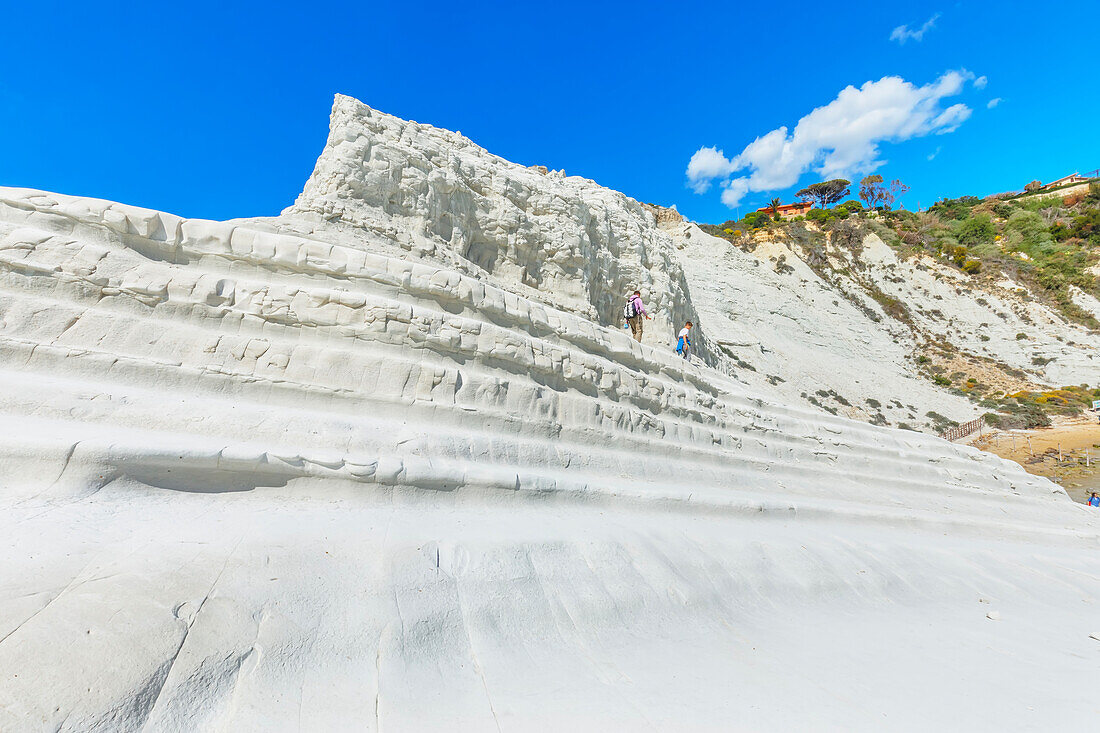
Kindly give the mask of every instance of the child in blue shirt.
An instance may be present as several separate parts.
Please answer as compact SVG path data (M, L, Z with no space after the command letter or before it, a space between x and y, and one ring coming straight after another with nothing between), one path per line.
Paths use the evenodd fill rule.
M685 359L689 359L689 353L691 345L690 336L690 331L694 325L691 321L687 321L685 327L678 333L678 341L676 349L676 353L680 354Z

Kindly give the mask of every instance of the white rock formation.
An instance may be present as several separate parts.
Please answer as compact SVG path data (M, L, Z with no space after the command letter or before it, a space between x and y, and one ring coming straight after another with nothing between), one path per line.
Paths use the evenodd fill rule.
M492 155L460 134L383 114L345 96L337 96L332 112L329 138L313 173L295 204L284 212L278 227L386 252L441 264L552 306L580 314L603 325L620 325L627 294L638 288L655 314L646 343L656 343L658 333L669 344L672 325L691 318L682 273L672 258L671 237L654 226L654 218L637 201L578 177L534 167L526 168Z
M1098 682L1093 606L1100 600L1097 515L1013 463L913 432L879 428L792 405L627 336L615 320L616 296L633 281L664 288L668 322L692 311L669 240L638 204L589 183L516 168L447 133L393 120L340 97L328 146L305 193L285 218L254 222L203 222L98 200L0 188L0 565L0 730L548 730L1085 727L1096 715L1087 691Z
M928 410L966 421L987 411L918 375L918 357L939 351L931 344L945 344L962 354L953 367L986 380L998 370L1017 370L1016 383L1057 386L1100 382L1100 343L1088 329L1068 322L1011 280L979 290L968 277L927 257L903 261L873 233L860 241L859 252L832 243L821 248L829 267L816 270L807 264L807 253L792 242L764 238L751 252L708 234L688 222L666 222L691 289L692 301L724 366L755 391L797 401L813 400L850 417L931 430ZM874 297L875 292L904 306L906 321L892 317ZM1078 304L1088 312L1095 299L1082 291L1075 292ZM984 374L972 365L986 361L992 366Z
M767 240L749 252L704 232L691 223L675 227L680 259L690 279L694 306L716 341L717 351L735 362L729 368L754 390L799 403L811 398L851 417L880 414L888 423L923 427L928 410L968 419L978 411L967 399L952 395L914 374L915 346L906 327L885 315L880 305L856 289L846 293L820 277L785 243ZM780 257L787 269L776 268Z

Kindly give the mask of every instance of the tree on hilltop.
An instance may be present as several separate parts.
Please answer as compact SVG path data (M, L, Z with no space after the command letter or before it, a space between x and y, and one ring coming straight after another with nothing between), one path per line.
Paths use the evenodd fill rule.
M864 177L860 182L860 190L859 195L870 210L877 210L880 206L888 208L897 198L909 190L908 186L904 184L898 179L894 179L889 185L884 184L883 176L876 174Z
M824 209L849 195L850 181L843 179L835 179L813 184L797 192L796 196L801 199L814 201L818 209Z
M779 222L779 209L782 204L781 199L777 197L772 199L769 204L768 208L772 211L774 219Z
M902 196L911 189L909 186L901 182L900 179L894 179L890 185L890 191L891 195L887 205L893 204L894 200Z

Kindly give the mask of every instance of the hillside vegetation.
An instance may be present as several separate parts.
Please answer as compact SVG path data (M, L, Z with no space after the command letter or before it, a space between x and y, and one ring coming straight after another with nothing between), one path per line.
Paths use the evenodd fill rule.
M1100 330L1100 182L1094 182L1084 191L1079 188L1067 196L1001 194L981 199L971 196L942 200L923 213L903 210L868 211L858 200L844 201L829 209L815 208L792 221L775 221L768 212L752 212L741 219L699 228L749 253L765 242L781 242L823 280L854 303L864 302L866 316L877 323L886 317L893 333L899 324L910 331L913 345L912 371L946 391L967 399L993 423L1006 427L1035 427L1049 424L1051 415L1078 413L1100 396L1094 367L1048 370L1047 365L1076 348L1093 348ZM869 267L862 255L865 240L873 235L889 246L899 266ZM913 279L927 273L954 292L933 294ZM959 421L929 410L927 425L941 430ZM789 272L791 263L782 256L772 258L777 273ZM1067 377L1081 384L1062 384Z
M1092 182L1087 193L1068 196L1002 194L981 199L971 196L939 201L923 213L904 210L868 212L858 200L848 200L830 209L814 209L790 222L776 222L765 212L751 212L740 220L731 220L719 225L700 225L703 230L737 244L758 230L805 231L804 221L817 225L820 233L835 231L840 221L860 221L905 257L927 252L978 280L1007 275L1059 310L1066 318L1095 329L1100 327L1097 315L1082 308L1074 299L1075 288L1100 299L1100 182Z

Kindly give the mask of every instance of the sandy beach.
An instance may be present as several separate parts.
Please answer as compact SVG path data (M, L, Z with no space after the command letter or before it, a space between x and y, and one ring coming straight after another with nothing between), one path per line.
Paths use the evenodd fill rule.
M1094 415L1088 414L1061 420L1051 427L1032 430L988 431L970 441L971 445L1019 463L1030 473L1047 477L1060 483L1075 501L1085 502L1092 491L1100 491L1100 423Z

